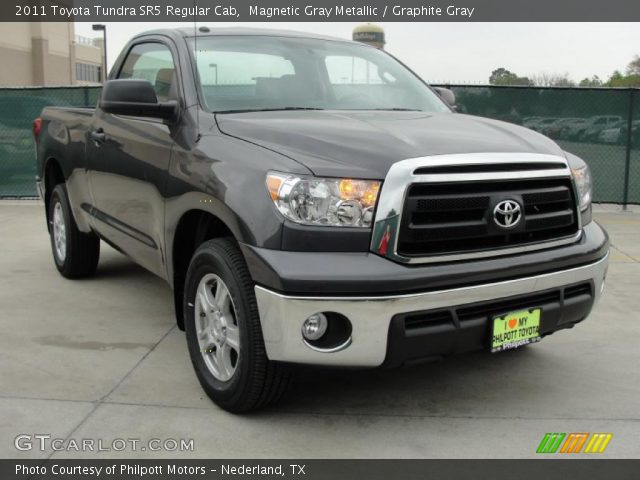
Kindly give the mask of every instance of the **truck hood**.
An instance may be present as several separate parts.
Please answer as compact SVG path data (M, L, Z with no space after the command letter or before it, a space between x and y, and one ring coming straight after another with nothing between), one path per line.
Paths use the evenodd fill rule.
M483 118L459 114L443 113L380 111L325 111L283 111L218 114L216 118L219 128L223 133L261 146L282 154L304 165L318 176L338 176L384 179L392 163L409 158L447 154L500 152L537 153L565 156L560 147L549 139L533 131L511 124Z

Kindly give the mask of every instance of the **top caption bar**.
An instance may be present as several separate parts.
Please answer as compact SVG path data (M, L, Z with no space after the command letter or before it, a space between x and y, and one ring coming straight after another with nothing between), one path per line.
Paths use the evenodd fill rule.
M354 22L372 21L381 22L557 22L629 22L640 21L640 2L633 0L428 0L424 2L413 0L363 0L332 1L328 0L285 1L281 0L60 0L3 0L0 4L0 21L7 22L77 21L96 22L114 21L121 22L185 22L189 21L206 22L303 22L307 21Z

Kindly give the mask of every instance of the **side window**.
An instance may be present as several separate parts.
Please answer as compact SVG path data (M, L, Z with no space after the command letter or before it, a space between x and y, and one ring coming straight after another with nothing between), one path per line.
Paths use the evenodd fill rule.
M177 85L175 64L171 52L167 46L161 43L144 43L135 45L129 52L119 73L117 78L124 79L141 79L148 80L153 85L160 103L177 97Z

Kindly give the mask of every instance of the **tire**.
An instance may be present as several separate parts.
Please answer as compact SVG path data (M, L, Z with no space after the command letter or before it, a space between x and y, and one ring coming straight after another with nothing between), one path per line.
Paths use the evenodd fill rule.
M243 257L235 241L227 238L220 238L204 242L194 253L186 275L184 291L183 308L187 341L190 357L201 386L214 403L231 413L241 413L262 408L279 400L285 392L290 382L291 374L285 365L269 361L266 354L254 289L254 285Z
M59 272L65 277L70 279L88 277L95 273L99 259L100 249L100 240L94 233L82 233L78 228L70 208L65 184L59 184L54 187L49 203L48 220L52 252L55 264Z

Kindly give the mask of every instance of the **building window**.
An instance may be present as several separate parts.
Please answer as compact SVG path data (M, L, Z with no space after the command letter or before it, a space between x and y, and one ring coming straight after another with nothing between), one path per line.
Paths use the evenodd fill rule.
M102 71L101 66L89 64L81 63L76 63L76 79L79 81L95 82L98 83L102 80Z

